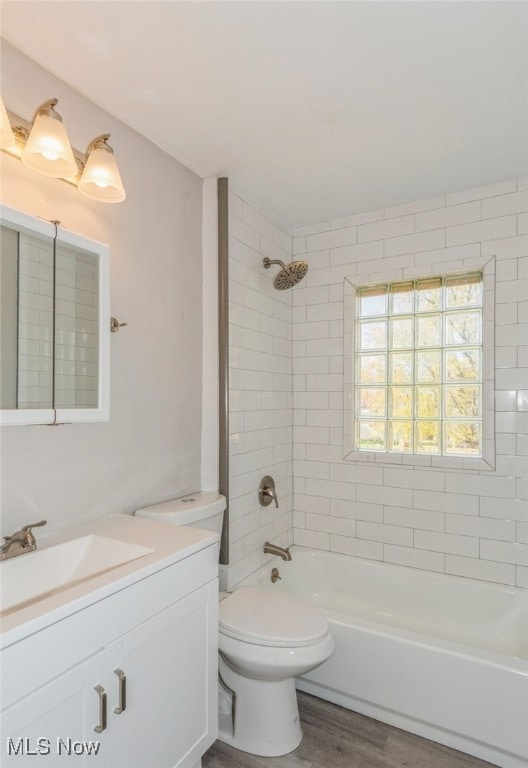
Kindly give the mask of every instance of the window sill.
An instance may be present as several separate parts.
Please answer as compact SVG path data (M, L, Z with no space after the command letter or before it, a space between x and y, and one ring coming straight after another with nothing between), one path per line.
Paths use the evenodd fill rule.
M491 453L486 454L486 449L483 457L445 456L440 456L412 454L395 454L383 452L372 452L352 450L344 453L344 461L359 463L373 463L379 466L391 466L398 465L416 469L425 468L433 468L455 470L491 471L495 470L495 456ZM493 445L489 449L493 451Z

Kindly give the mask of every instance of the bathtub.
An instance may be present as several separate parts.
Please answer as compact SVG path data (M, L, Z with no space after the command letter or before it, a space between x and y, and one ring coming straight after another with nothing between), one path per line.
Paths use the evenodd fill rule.
M336 651L330 660L297 681L298 689L506 768L528 767L528 591L514 588L294 546L290 563L276 558L240 584L286 591L305 599L325 612L336 641ZM278 567L282 579L273 584L270 579L271 567Z

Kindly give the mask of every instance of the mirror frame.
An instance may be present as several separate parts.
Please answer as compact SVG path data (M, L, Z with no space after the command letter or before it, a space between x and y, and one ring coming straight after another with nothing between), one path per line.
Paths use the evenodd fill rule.
M65 229L59 225L57 229L57 244L81 248L98 256L99 260L98 278L99 304L98 320L99 328L99 346L98 363L99 369L98 392L98 407L92 408L0 409L0 426L27 425L48 425L87 422L108 421L110 416L110 282L109 249L107 245ZM0 203L0 223L31 235L41 235L55 239L55 225L51 222L25 213Z

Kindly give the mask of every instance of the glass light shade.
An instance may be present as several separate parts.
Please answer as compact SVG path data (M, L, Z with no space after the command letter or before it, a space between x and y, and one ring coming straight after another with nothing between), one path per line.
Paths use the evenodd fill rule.
M48 176L59 178L66 178L74 176L77 172L77 166L64 125L59 119L45 114L38 114L35 119L25 147L21 156L23 164L35 171Z
M11 127L5 106L3 101L0 96L0 147L4 149L9 149L15 146L15 136Z
M126 195L115 158L112 151L104 148L104 144L100 147L95 146L90 151L81 177L78 184L78 191L86 197L102 202L111 203L117 203L123 201Z

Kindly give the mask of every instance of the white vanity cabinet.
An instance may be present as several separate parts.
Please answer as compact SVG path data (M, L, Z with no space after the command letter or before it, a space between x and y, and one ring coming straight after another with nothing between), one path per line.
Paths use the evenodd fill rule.
M98 741L99 737L94 733L92 719L98 715L92 699L92 692L87 681L97 677L95 666L103 654L98 654L94 658L75 667L26 697L2 713L2 756L1 765L6 767L40 765L52 768L71 765L88 766L104 766L104 737L100 747L93 749L88 746L90 741ZM85 754L74 757L74 749L79 750L75 743L85 744L82 750ZM58 742L62 738L64 742L64 747Z
M109 687L113 692L109 705L109 721L106 747L107 765L113 768L148 768L156 766L194 765L211 743L207 741L212 725L210 719L217 720L217 693L211 691L210 681L211 673L216 675L216 660L209 656L211 619L211 600L217 600L218 589L215 583L214 594L205 587L180 601L129 633L107 651L111 657ZM126 675L126 710L119 715L115 714L114 707L119 707L120 682L114 669L121 669ZM183 760L190 753L191 759ZM210 713L211 703L215 708Z
M6 768L27 766L120 768L194 768L217 734L217 617L218 596L216 540L208 546L2 649L0 657L2 676L2 724L0 764Z

